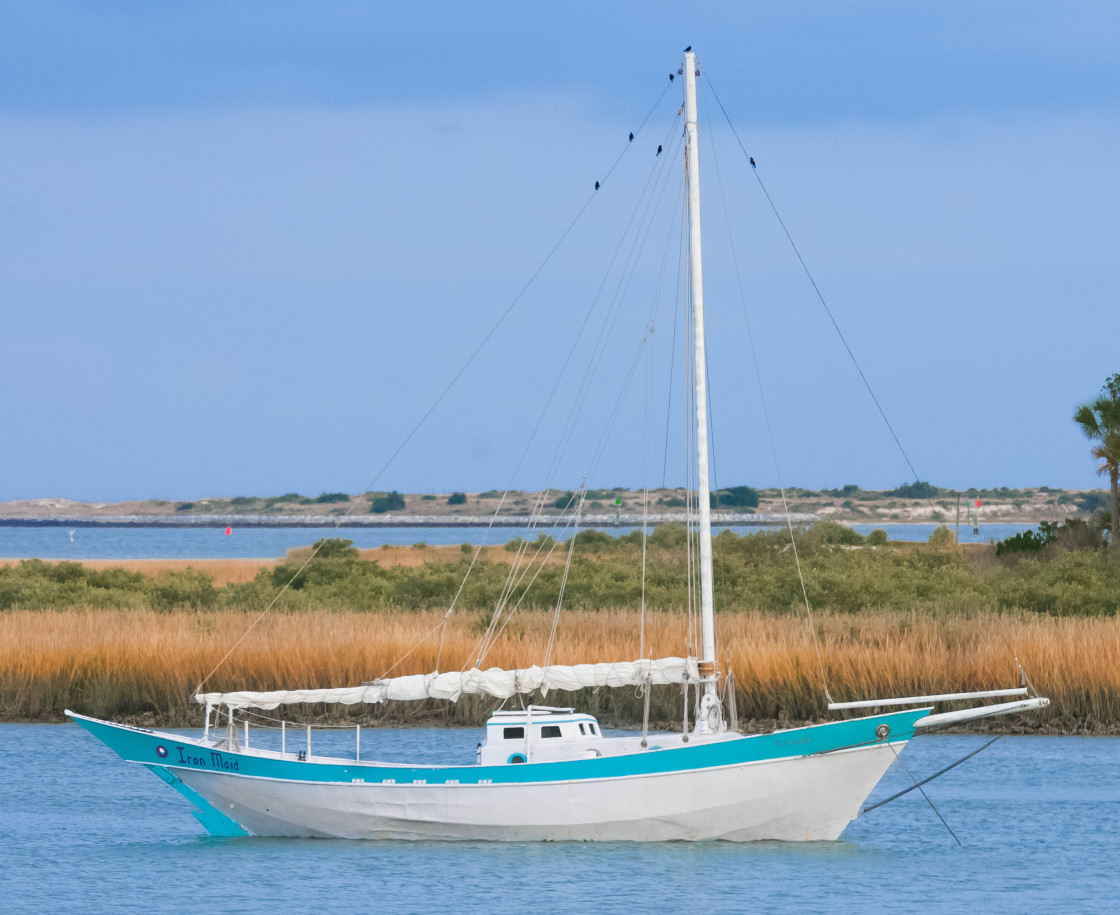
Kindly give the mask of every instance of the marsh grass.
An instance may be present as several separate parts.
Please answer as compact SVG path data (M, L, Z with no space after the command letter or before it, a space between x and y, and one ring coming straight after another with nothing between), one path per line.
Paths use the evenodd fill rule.
M1079 732L1115 730L1120 724L1120 620L1076 619L1014 613L931 613L878 611L857 615L823 612L816 617L826 675L835 700L1017 686L1020 677L1012 659L1017 655L1040 691L1054 702L1049 712L1019 722L1020 727ZM151 610L78 608L54 612L14 611L0 615L0 713L6 720L58 720L66 707L91 715L166 725L197 725L201 717L189 694L255 618L251 610L183 610L169 614ZM437 628L441 612L370 613L318 610L266 616L206 687L259 689L352 685L385 674L398 659L415 649L391 674L431 672L441 651ZM758 722L799 722L824 716L826 703L811 639L803 616L753 612L721 613L719 623L721 668L735 670L739 717ZM638 615L634 610L572 611L562 615L554 664L629 659L637 656ZM379 707L288 708L288 718L406 722L436 719L459 724L479 723L498 702L485 697L467 697L459 703L395 703ZM524 666L542 661L550 623L547 613L522 614L486 658L486 666ZM572 704L599 713L606 722L633 723L641 718L641 700L632 689L548 695L547 704ZM449 619L439 669L458 669L478 638L477 614L465 613ZM647 637L653 657L682 653L688 635L683 615L647 614ZM657 726L679 727L682 695L677 687L654 688L651 717Z
M384 674L406 653L394 674L456 669L470 656L519 548L485 547L465 588L459 590L474 551L468 547L391 547L359 553L338 543L292 580L307 552L292 551L284 560L140 561L89 563L26 561L0 568L0 717L56 720L66 707L96 715L171 724L196 724L200 715L188 696L281 588L292 584L208 685L208 689L349 686ZM835 700L1018 686L1016 655L1053 706L1040 721L1054 730L1097 732L1120 728L1120 557L1116 551L1075 551L1028 559L999 558L990 546L964 550L927 544L870 545L852 530L825 523L797 533L798 552L819 627L827 683ZM721 533L714 541L721 669L735 671L739 712L743 720L793 722L825 715L825 693L805 618L796 568L786 535ZM637 608L642 598L640 534L614 538L584 531L568 576L554 664L629 659L639 656ZM666 524L650 535L644 593L649 651L655 656L688 652L683 529ZM523 608L486 659L486 665L509 667L541 664L564 564L554 558L540 570L529 593L515 598ZM374 708L292 709L288 714L398 721L438 718L463 724L480 721L495 703L470 696L457 704L401 703ZM548 697L549 704L577 704L615 722L635 722L642 714L634 689ZM665 687L654 690L652 718L663 726L681 721L680 689ZM442 639L428 638L454 598L457 606Z

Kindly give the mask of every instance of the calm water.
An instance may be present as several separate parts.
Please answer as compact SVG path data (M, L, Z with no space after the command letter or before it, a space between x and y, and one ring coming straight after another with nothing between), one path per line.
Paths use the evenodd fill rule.
M1008 737L926 788L964 845L958 847L917 792L856 820L841 842L805 844L585 844L371 843L316 840L216 839L205 836L186 802L144 769L126 764L74 725L0 725L3 766L0 770L0 891L5 910L23 912L379 912L667 912L830 911L1115 912L1120 900L1120 739ZM477 730L386 729L363 732L363 757L463 759L472 756ZM903 757L915 775L926 775L980 744L981 737L930 736L914 740ZM897 763L875 794L881 798L909 782Z
M524 532L515 528L430 528L404 527L380 529L358 528L236 528L228 537L221 528L106 528L18 527L0 526L0 557L59 559L194 558L270 558L283 556L289 548L308 545L325 536L349 538L360 548L375 548L385 544L409 544L424 542L433 545L467 543L501 544ZM937 525L931 524L854 525L864 535L876 527L883 527L891 540L927 540ZM1001 539L1033 526L1024 524L983 524L977 536L967 526L961 526L961 542L987 542L990 538ZM758 532L759 527L731 527L738 534ZM632 528L604 528L608 533L625 534Z

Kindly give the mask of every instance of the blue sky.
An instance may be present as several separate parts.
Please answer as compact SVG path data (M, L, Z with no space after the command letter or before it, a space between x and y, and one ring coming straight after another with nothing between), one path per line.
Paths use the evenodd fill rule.
M138 3L6 3L0 11L0 498L171 498L363 489L473 350L567 226L663 88L686 43L694 46L921 477L947 487L1100 484L1070 415L1120 364L1117 153L1120 149L1120 15L1107 3L424 4ZM639 485L683 480L683 419L669 412L670 456L664 457L667 388L657 372L669 363L677 247L670 248L676 176L652 155L658 142L677 139L675 84L556 255L376 488L439 491L514 486ZM701 83L704 210L717 478L721 485L775 483L727 240L730 223L759 355L782 476L788 485L889 487L911 478ZM600 301L564 375L563 360L605 274L610 255L651 174L668 189L613 323ZM582 375L603 342L595 384L551 470ZM655 323L630 386L622 385L651 313ZM519 471L514 471L539 416L540 428Z

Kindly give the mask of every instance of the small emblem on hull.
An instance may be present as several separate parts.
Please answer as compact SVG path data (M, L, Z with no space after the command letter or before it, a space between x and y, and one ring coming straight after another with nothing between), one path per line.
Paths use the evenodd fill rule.
M167 748L161 745L156 748L157 755L162 758L166 758L168 754Z

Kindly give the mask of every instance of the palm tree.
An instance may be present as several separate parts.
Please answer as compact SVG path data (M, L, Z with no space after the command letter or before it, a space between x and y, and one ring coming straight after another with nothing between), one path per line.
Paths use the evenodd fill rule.
M1109 473L1111 494L1111 515L1110 522L1111 542L1114 547L1120 545L1120 373L1111 376L1096 399L1078 406L1075 411L1074 420L1093 444L1091 455L1100 462L1098 474Z

